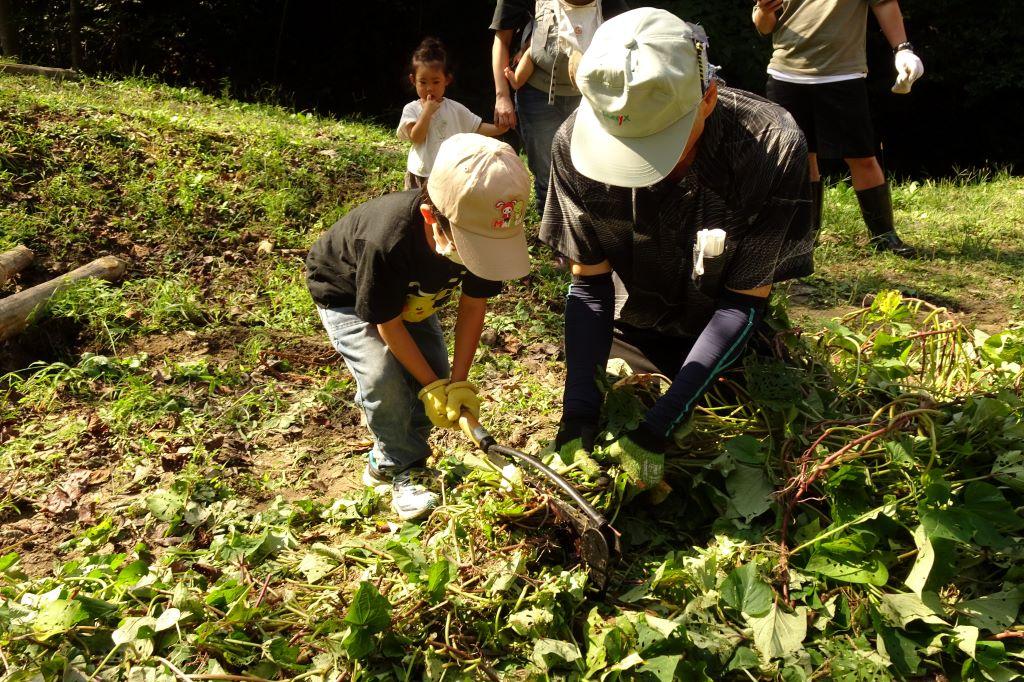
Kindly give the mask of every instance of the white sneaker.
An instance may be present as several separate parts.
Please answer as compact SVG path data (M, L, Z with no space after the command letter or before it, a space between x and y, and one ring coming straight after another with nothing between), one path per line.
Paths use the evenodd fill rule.
M414 467L395 476L392 485L392 506L401 520L410 520L419 518L427 514L438 505L440 499L438 494L429 488L436 482L438 474L435 470L421 467Z
M375 492L382 495L390 490L393 482L390 477L385 477L385 475L377 471L368 463L362 475L362 482L366 487L374 489Z

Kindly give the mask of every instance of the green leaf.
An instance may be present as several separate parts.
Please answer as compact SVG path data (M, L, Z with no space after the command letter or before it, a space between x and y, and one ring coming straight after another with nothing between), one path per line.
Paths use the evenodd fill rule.
M607 392L603 408L606 418L606 430L616 436L630 431L638 427L646 408L632 390L621 388Z
M979 630L976 626L962 625L956 625L953 629L956 640L957 647L972 658L975 658L976 652L976 647L980 634Z
M1019 493L1024 491L1024 451L1018 450L1004 451L998 455L992 469L992 473L997 480Z
M1000 641L993 641L985 640L983 641L978 641L976 645L975 658L982 667L990 670L1006 660L1006 654L1005 645ZM1018 677L1009 679L1020 679L1019 675Z
M676 671L683 659L683 655L666 655L650 658L645 660L644 664L637 669L637 673L648 673L654 676L660 682L672 682L677 679Z
M1024 520L1017 513L1013 505L1008 502L1003 494L997 487L985 482L976 481L969 484L964 492L964 507L994 526L1003 530L1019 530L1024 528Z
M536 641L531 659L538 667L545 671L565 667L578 668L578 665L571 665L582 659L579 648L573 643L561 640L543 638Z
M148 574L149 570L149 566L147 562L137 560L124 567L118 574L114 584L119 587L129 588L135 586L141 578Z
M433 603L439 602L443 599L448 584L452 576L452 564L446 559L443 558L432 564L428 571L426 588L426 592L429 600Z
M374 585L366 581L362 581L354 594L344 621L352 625L366 628L370 634L382 631L388 627L390 623L391 606L387 599L381 595Z
M426 564L426 560L417 540L405 540L401 541L391 541L386 544L385 549L392 558L399 569L413 582L419 582L421 574Z
M919 596L922 594L935 561L936 555L930 538L926 529L923 525L919 525L914 531L914 538L918 552L913 566L904 583Z
M755 647L767 658L781 658L794 654L802 649L802 643L807 633L807 607L799 607L792 613L783 612L777 605L773 605L767 614L761 617L747 617L747 621L753 629Z
M888 580L888 570L877 553L870 551L875 542L873 534L865 532L857 532L844 537L819 544L807 564L806 570L840 581L860 584L885 585Z
M728 671L757 669L760 665L760 659L756 652L748 647L744 646L739 646L735 651L726 669Z
M152 639L156 632L155 627L157 623L156 619L149 616L143 616L141 617L127 617L122 620L120 626L112 633L111 638L115 645L120 645L142 640Z
M352 625L348 633L342 641L342 645L349 657L355 660L362 659L373 653L375 647L372 636L365 627Z
M554 622L554 615L550 609L539 607L531 607L513 613L507 620L509 626L520 636L539 635L547 632L547 627Z
M758 577L756 564L751 562L739 568L733 570L723 582L719 589L723 599L729 606L748 615L757 617L767 614L773 603L772 589Z
M632 670L643 664L644 660L640 654L636 652L633 652L619 660L612 666L608 670L608 672L619 672Z
M1016 617L1024 600L1024 587L1018 586L1013 589L970 600L959 602L953 606L957 612L966 616L968 624L974 625L981 629L995 633L999 633L1013 626L1016 621Z
M731 455L735 462L753 466L760 466L764 464L766 456L762 443L757 439L751 436L743 434L735 437L729 440L725 445L725 450Z
M269 656L271 660L280 665L290 667L295 666L301 648L288 645L288 639L284 637L277 637L270 641L268 648Z
M900 593L896 594L884 594L880 596L879 611L887 622L905 628L911 621L920 620L929 624L948 625L932 607L925 604L921 597L913 593ZM938 603L938 597L932 593L929 600Z
M86 619L88 615L84 608L75 600L56 599L45 604L38 612L32 622L32 627L38 639L45 640L54 635L61 634L70 630L78 623Z
M499 569L492 573L484 584L485 588L490 595L494 595L504 593L512 587L519 576L525 572L525 559L522 550L516 550L511 559L503 564Z
M0 557L0 573L5 573L18 562L20 558L18 553L13 551Z
M168 629L176 625L181 618L181 613L179 609L172 607L164 610L156 620L154 627L155 632L160 632Z
M884 624L878 614L873 614L872 619L879 638L880 648L889 658L898 672L905 677L915 674L920 664L920 657L917 653L917 644L897 630Z
M775 488L762 467L756 467L743 464L737 464L734 471L728 475L725 482L732 508L738 516L747 522L771 508L772 502L771 498Z
M159 520L169 522L173 520L184 508L186 500L183 495L160 489L146 497L145 503L147 508L152 515Z
M303 575L308 583L315 583L332 571L338 564L331 558L320 552L311 551L305 553L296 570Z
M39 668L31 668L18 670L18 669L13 670L4 678L4 682L44 682L45 678Z

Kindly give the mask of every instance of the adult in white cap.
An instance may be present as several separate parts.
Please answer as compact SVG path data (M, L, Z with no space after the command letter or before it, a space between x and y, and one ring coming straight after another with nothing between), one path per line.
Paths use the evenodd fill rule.
M552 175L540 239L569 258L573 277L565 310L567 371L562 420L556 444L561 448L591 445L602 401L594 376L605 367L610 352L625 359L636 371L655 371L675 379L635 431L620 437L611 450L638 483L651 485L661 478L664 450L674 429L686 419L711 382L740 355L763 314L772 284L813 272L813 236L805 139L791 117L782 108L754 95L720 85L712 75L703 29L662 10L643 8L622 14L600 26L576 73L584 102L556 134L552 151ZM695 248L700 230L724 230L702 234L704 251Z
M822 197L822 187L817 158L844 159L851 172L852 182L870 238L872 248L905 257L917 256L916 249L904 243L897 234L888 183L877 159L867 93L866 29L869 5L893 50L897 77L891 91L898 94L909 94L913 83L924 74L923 64L908 40L898 0L756 0L751 18L760 33L772 36L773 54L768 67L767 97L790 111L807 137L815 221L820 228Z
M530 265L522 223L531 189L528 172L511 146L497 140L473 133L454 135L441 144L425 188L390 194L366 202L345 215L317 240L307 256L307 285L331 342L357 381L357 398L374 441L363 477L365 485L391 489L393 507L402 519L414 519L427 513L439 502L426 461L431 453L426 438L432 426L455 428L463 409L479 416L478 388L467 379L483 326L487 298L499 294L502 281L526 276ZM453 358L449 364L446 341L434 311L454 299L460 287Z

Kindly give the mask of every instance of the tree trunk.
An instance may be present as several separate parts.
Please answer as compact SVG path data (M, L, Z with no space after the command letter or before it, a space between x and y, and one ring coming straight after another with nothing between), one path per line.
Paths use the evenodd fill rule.
M33 252L23 245L19 245L12 250L0 253L0 284L11 278L30 264L34 258Z
M0 46L3 56L17 58L19 54L17 31L15 24L10 0L0 0Z
M37 311L42 310L53 295L73 282L84 278L95 277L107 280L114 280L120 278L126 270L126 262L112 256L106 256L96 260L71 272L1 300L0 301L0 341L9 338L19 333L38 318Z
M71 68L78 71L82 70L82 52L80 24L80 5L79 0L70 0L70 16Z

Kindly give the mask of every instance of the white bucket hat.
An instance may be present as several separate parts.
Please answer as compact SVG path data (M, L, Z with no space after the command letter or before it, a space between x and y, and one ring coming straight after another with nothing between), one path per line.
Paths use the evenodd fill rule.
M614 17L600 26L579 65L575 81L584 96L577 113L570 146L572 162L579 172L596 181L623 187L649 186L665 178L677 164L692 130L703 95L702 82L708 77L703 30L664 10L649 8L639 8Z

